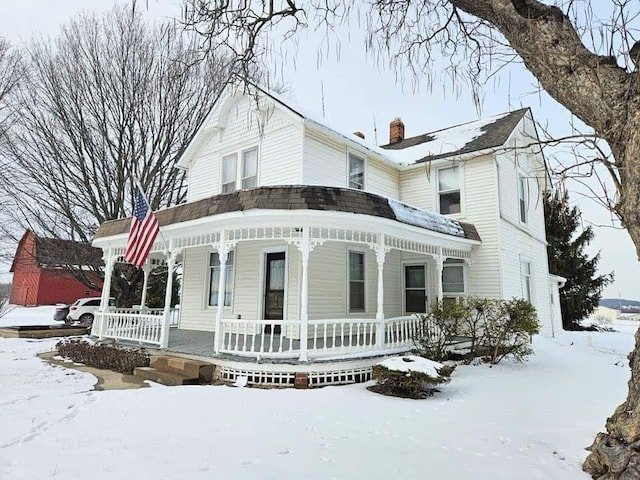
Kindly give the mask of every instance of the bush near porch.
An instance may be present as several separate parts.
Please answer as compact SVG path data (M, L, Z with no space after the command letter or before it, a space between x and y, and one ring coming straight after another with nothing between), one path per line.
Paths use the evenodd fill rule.
M523 361L533 352L530 346L531 335L538 333L540 326L535 309L531 303L522 299L500 300L472 297L455 300L446 300L434 305L427 314L420 315L423 328L414 340L419 355L433 360L440 361L451 357L451 346L458 340L462 339L471 345L463 356L468 364L474 357L483 357L492 364L496 364L511 354L517 361Z
M149 366L150 360L149 355L142 349L132 349L118 347L110 345L94 344L78 339L73 339L69 340L62 340L56 344L56 348L60 356L88 366L114 371L125 374L132 374L136 367L145 367Z

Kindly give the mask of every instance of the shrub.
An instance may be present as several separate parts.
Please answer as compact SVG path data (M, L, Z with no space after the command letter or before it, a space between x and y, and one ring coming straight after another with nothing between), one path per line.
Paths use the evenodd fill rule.
M414 343L418 351L422 357L438 361L444 360L447 356L447 348L458 334L459 326L461 322L461 318L467 313L464 307L457 302L441 302L432 306L428 313L419 315L420 323L419 333L414 339Z
M372 391L386 395L416 399L431 396L436 391L435 386L444 383L448 383L455 366L448 366L419 357L411 356L390 358L372 367L372 378L378 382L369 389Z
M56 345L59 355L78 363L97 368L110 370L125 374L132 374L135 367L145 367L149 365L150 360L148 354L142 349L130 349L117 347L112 345L94 344L78 339L62 340Z
M490 316L486 316L486 321L482 338L482 344L488 351L489 360L493 364L497 364L508 355L512 355L517 361L524 361L526 357L533 352L530 346L530 336L540 332L535 308L527 301L520 299L513 299L509 301L501 301L499 306Z
M528 301L515 299L509 301L470 297L453 301L439 302L430 309L429 313L421 316L422 327L414 340L419 355L440 361L449 357L450 346L456 337L464 337L470 344L467 362L478 356L486 356L491 363L496 364L508 355L512 355L519 361L523 361L532 351L530 347L530 336L540 331L535 309Z

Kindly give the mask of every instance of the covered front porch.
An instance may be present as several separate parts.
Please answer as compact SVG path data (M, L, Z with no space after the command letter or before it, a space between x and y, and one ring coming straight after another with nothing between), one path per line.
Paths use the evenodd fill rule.
M170 328L169 294L164 311L112 311L103 303L92 332L96 337L136 343L187 354L255 362L311 362L365 358L411 350L415 334L436 334L435 329L413 314L444 298L443 271L450 260L462 271L468 267L472 247L480 243L473 227L364 192L324 187L275 187L236 192L157 212L162 234L152 249L152 256L166 261L170 273L179 260L183 266L183 287L178 329ZM104 249L107 280L115 262L121 260L126 242L125 220L98 233L94 244ZM323 209L313 209L314 204L295 203L296 195L310 193ZM232 209L219 211L234 196ZM108 297L109 282L105 281L103 301ZM171 277L169 273L167 289L171 290Z

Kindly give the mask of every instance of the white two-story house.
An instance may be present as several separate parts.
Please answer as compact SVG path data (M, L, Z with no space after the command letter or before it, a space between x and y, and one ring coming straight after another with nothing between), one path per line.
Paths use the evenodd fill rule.
M542 194L547 185L544 160L535 144L537 134L528 108L409 138L400 118L390 122L388 143L378 147L359 134L343 134L278 95L256 87L249 90L230 84L223 92L177 165L188 174L188 202L156 213L162 234L152 249L152 257L165 257L170 267L182 261L182 293L178 329L170 332L162 317L128 312L105 312L92 331L102 337L142 341L172 350L208 356L224 367L227 379L244 372L278 372L284 376L303 370L332 379L339 372L365 372L374 356L410 349L418 323L416 313L426 312L435 301L469 295L509 299L514 297L527 299L536 307L543 335L552 335L562 328L557 290L561 279L548 274ZM104 222L93 243L104 250L107 273L122 256L131 219Z

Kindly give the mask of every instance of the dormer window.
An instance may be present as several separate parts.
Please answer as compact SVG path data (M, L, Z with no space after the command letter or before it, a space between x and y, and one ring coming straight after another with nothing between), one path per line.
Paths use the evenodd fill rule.
M460 183L459 180L459 168L456 166L446 168L438 169L438 189L439 213L444 214L451 214L460 213L461 209Z
M353 154L349 152L348 159L348 180L349 188L364 190L364 159Z
M244 189L257 187L258 156L258 147L253 148L229 154L222 157L222 193L229 193L241 188ZM240 157L240 162L237 161Z

